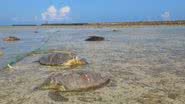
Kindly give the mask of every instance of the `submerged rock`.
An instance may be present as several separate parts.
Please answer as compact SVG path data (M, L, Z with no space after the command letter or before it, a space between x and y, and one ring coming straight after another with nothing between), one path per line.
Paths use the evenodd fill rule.
M3 53L0 49L0 57L3 56Z
M87 64L86 60L84 59L80 59L76 56L72 54L68 53L51 53L53 54L49 54L40 58L39 61L40 64L44 65L55 66L62 65L69 66L82 65Z
M81 91L85 91L100 88L109 83L110 79L106 77L103 77L101 74L89 71L71 71L69 72L63 73L59 73L51 75L42 85L38 87L39 89L44 90L52 90L66 92Z
M104 39L104 37L96 36L91 36L84 41L103 41Z
M5 41L19 41L20 39L16 37L12 36L9 36L9 37L2 39Z
M40 33L38 31L34 31L34 33Z
M111 30L114 32L119 32L119 30L115 29Z

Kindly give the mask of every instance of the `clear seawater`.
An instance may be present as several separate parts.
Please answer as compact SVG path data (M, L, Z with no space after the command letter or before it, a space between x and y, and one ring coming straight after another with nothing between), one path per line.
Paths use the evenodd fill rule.
M134 27L126 28L80 28L76 29L72 28L53 28L31 27L0 27L0 49L4 54L0 58L0 104L59 104L63 103L70 104L85 104L89 103L100 104L102 103L107 104L185 104L185 27L181 26L158 26L156 27L142 27L138 28ZM111 81L108 85L95 91L68 93L62 93L56 95L49 91L33 91L34 87L40 84L49 76L53 73L64 72L68 70L91 70L110 76ZM87 60L89 64L86 66L80 67L76 69L63 69L59 67L47 67L39 65L36 61L42 54L35 55L26 57L22 60L14 65L12 70L5 69L1 69L13 60L15 60L17 55L22 55L39 48L49 50L53 49L58 50L72 52ZM101 36L105 37L105 41L97 42L88 42L84 41L87 37L93 35ZM2 41L3 38L9 36L16 36L22 39L17 42L13 42L9 43ZM112 30L116 29L119 31L113 32ZM67 100L62 99L64 96ZM38 31L38 33L34 33L34 31Z

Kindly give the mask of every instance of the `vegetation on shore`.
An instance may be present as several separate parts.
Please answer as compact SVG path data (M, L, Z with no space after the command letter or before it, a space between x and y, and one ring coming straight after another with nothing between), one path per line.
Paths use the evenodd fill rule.
M85 26L98 27L102 27L111 26L120 27L135 26L150 26L165 25L185 25L185 20L178 20L174 21L146 21L130 22L115 22L99 23L50 23L38 25L34 24L14 24L11 26Z
M107 23L74 23L62 24L58 23L52 24L41 24L41 26L138 26L142 25L140 26L145 25L185 25L185 20L178 20L176 21L147 21L131 22L123 22Z

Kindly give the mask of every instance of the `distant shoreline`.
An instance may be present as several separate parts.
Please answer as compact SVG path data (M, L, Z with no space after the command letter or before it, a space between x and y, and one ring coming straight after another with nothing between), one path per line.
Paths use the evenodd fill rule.
M185 25L185 20L178 20L176 21L148 21L132 22L120 22L104 23L51 23L38 25L34 24L14 24L11 26L81 26L96 27L110 27L108 26L113 27L111 26L116 27L121 27L136 26L150 26L165 25Z
M51 23L38 25L34 24L14 24L10 26L13 27L11 26L15 27L38 27L43 28L41 27L46 28L56 28L54 27L59 28L104 28L108 27L113 28L122 28L137 27L154 26L185 26L185 20L179 20L175 21L148 21L132 22L118 22L102 23L57 23L49 24Z
M151 25L185 25L185 20L179 20L177 21L148 21L132 22L123 22L107 23L77 23L61 24L58 23L54 24L41 24L41 26L136 26Z
M31 24L14 24L11 26L37 26L39 25Z

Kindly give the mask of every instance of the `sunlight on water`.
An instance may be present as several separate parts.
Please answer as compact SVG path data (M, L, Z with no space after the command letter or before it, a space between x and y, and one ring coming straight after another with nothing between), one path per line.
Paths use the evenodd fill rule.
M65 93L54 94L48 91L33 91L33 88L39 85L49 76L53 73L64 72L71 69L66 70L60 67L55 67L41 66L36 61L44 54L36 54L26 57L14 65L13 64L13 69L2 69L0 73L0 104L59 104L62 102L68 104L85 104L89 103L120 104L185 104L185 27L165 27L159 27L128 28L118 28L119 31L114 32L112 28L92 29L82 29L38 28L39 33L34 33L34 29L6 28L0 28L0 47L4 54L0 59L0 65L2 67L12 60L14 60L17 55L25 54L39 48L46 50L52 50L52 49L72 52L84 58L88 61L89 65L79 67L72 70L89 70L98 72L110 76L111 82L106 86L98 90L85 92ZM97 42L88 42L84 41L87 37L93 35L101 36L105 37L105 41ZM3 38L8 36L16 36L21 38L21 41L13 43L7 43L2 41Z

